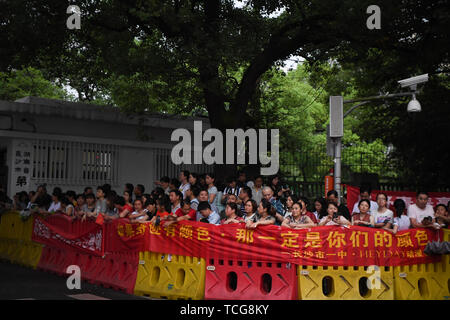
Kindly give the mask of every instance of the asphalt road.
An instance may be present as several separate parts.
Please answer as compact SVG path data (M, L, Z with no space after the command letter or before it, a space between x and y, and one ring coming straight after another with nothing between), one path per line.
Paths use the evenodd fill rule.
M81 281L81 288L72 290L68 289L66 283L67 279L70 275L66 277L13 264L4 261L0 261L0 300L101 300L146 300L149 298L139 297L122 292Z

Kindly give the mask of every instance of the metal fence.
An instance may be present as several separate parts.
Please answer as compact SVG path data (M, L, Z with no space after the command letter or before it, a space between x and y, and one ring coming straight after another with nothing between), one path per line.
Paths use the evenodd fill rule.
M390 149L383 146L354 145L344 147L342 151L342 183L347 184L352 184L352 176L355 174L367 174L376 175L379 189L389 191L411 191L424 190L422 186L407 184L402 177L401 170L396 160L390 155ZM307 197L312 198L319 196L324 196L324 177L329 174L334 165L333 159L327 155L324 146L300 148L297 152L292 152L280 151L280 172L284 180L296 194L301 194ZM431 192L450 192L450 187L436 185L425 189Z
M93 185L103 183L117 184L118 178L118 159L119 147L111 144L89 143L74 141L36 139L33 144L31 179L37 184L43 183L63 185Z

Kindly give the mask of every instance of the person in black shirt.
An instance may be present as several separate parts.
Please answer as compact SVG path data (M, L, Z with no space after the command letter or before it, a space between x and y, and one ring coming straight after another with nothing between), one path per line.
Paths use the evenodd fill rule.
M46 187L44 185L40 185L42 186L39 186L36 193L31 200L31 204L32 203L36 204L39 208L45 208L45 210L47 210L51 204L52 200L51 196L47 193Z
M338 207L338 213L348 220L349 221L351 221L351 217L350 213L348 209L345 205L341 204ZM338 195L337 191L333 190L330 190L327 194L327 202L329 203L331 202L338 203Z
M0 218L1 220L1 215L11 209L13 205L13 202L1 188L0 193Z
M238 187L243 188L243 187L247 186L247 182L246 173L243 171L238 171L238 176L236 184Z

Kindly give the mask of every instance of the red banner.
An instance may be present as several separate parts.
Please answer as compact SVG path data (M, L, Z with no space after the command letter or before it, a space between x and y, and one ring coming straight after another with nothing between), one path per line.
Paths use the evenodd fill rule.
M371 265L386 266L394 266L435 262L440 261L440 256L435 257L427 256L422 252L429 241L437 240L438 234L443 232L426 229L412 229L399 232L395 235L384 230L354 226L345 227L335 226L318 227L301 230L296 230L272 225L260 227L253 230L245 228L244 224L233 224L217 226L199 222L185 221L167 227L155 226L149 223L139 224L126 223L122 220L114 222L116 230L114 243L127 243L130 249L144 238L144 250L177 255L201 257L207 259L234 259L267 262L276 262L285 261L300 265L345 266L367 266ZM140 245L134 249L142 250Z
M403 191L388 191L374 190L371 194L371 199L376 202L376 195L380 192L386 193L388 197L388 207L393 211L393 204L396 199L400 199L404 200L406 204L406 209L410 205L415 203L416 196L417 192ZM434 206L440 203L447 205L448 201L450 201L450 193L440 192L430 192L428 204ZM347 206L351 214L353 209L354 204L359 201L359 194L360 192L358 187L350 186L347 185Z
M125 251L130 252L136 252L145 251L146 235L146 231L149 225L150 224L136 223L132 224L128 219L123 218L110 221L104 224L106 228L105 233L106 240L105 245L105 251L110 252L121 252Z
M102 256L104 255L104 227L99 225L92 221L88 221L82 222L79 220L74 221L69 217L60 214L57 214L44 218L35 215L33 226L32 240L44 244L55 247L75 249L83 251L87 253Z

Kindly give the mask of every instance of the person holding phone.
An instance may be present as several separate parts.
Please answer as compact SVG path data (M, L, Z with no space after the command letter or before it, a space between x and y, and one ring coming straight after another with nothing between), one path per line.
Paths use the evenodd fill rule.
M319 225L320 226L328 226L339 225L344 226L352 224L343 216L338 212L338 207L337 203L333 202L328 202L327 207L327 215L320 220Z
M411 222L411 226L414 228L429 228L438 229L440 228L439 224L435 223L434 211L432 206L428 204L429 197L427 192L419 191L416 196L416 203L409 206L408 209L408 216Z

